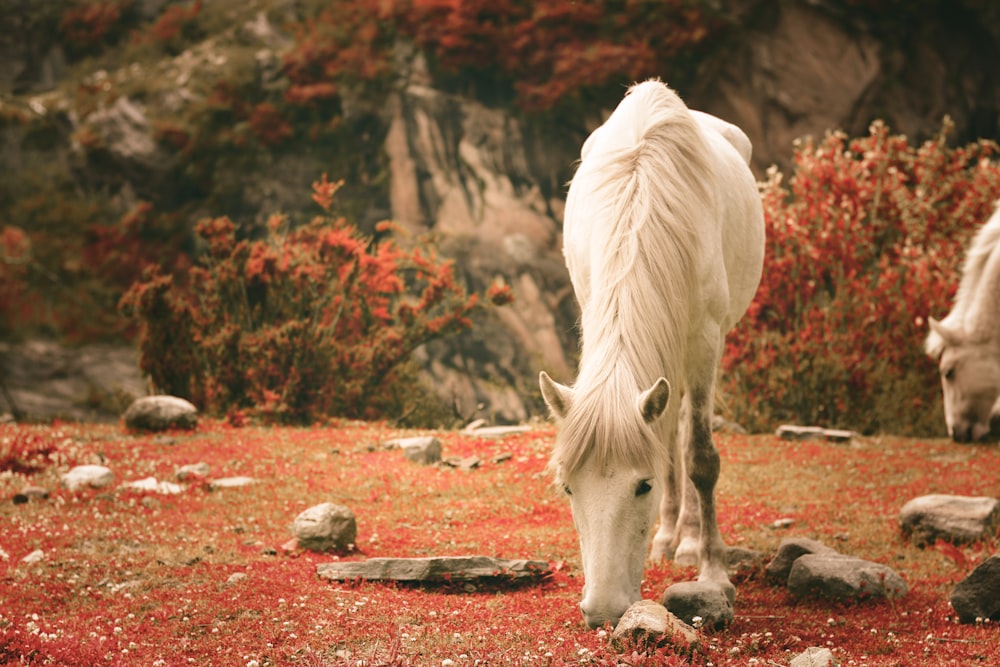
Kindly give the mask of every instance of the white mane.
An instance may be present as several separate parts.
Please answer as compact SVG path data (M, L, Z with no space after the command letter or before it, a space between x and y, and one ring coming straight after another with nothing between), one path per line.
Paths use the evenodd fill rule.
M1000 201L998 201L993 214L974 236L962 267L961 278L952 310L941 323L945 328L973 335L985 332L992 333L988 329L998 314L994 310L998 303L988 301L1000 284L988 285L998 279L1000 275L989 275L999 270L1000 254L991 262L995 252L1000 253ZM945 341L933 328L927 336L924 347L927 354L935 358L940 357L946 345Z
M697 276L693 258L701 255L699 232L714 223L706 217L713 193L704 185L713 181L705 156L710 152L692 115L674 91L655 81L633 86L613 116L584 144L582 161L567 199L564 245L567 263L582 311L582 350L575 405L567 420L554 459L571 471L595 444L602 459L651 462L664 461L663 440L651 444L631 398L663 375L681 380L692 282ZM673 420L675 424L678 401L672 401Z

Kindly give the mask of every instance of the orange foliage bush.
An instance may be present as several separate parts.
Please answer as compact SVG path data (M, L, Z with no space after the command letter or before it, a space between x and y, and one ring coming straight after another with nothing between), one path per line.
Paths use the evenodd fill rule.
M378 241L364 237L343 218L321 217L293 230L277 215L270 220L265 240L238 240L234 224L226 217L202 221L196 230L209 247L204 263L192 269L186 284L153 270L121 299L124 313L141 321L140 364L160 390L189 398L210 413L227 413L238 423L245 413L276 421L306 423L325 416L375 418L396 407L402 390L397 383L400 368L419 344L471 327L470 315L480 306L479 295L466 293L456 282L451 261L439 260L426 245L407 250L391 239ZM314 185L314 198L328 213L338 185L324 179ZM507 289L493 289L489 294L495 305L511 300ZM384 224L379 232L386 234L391 230Z
M769 430L784 421L905 434L943 434L937 367L921 351L929 316L943 317L950 309L966 247L972 234L989 216L1000 193L1000 166L994 159L998 147L988 140L953 149L946 146L947 123L937 138L915 147L877 121L867 137L852 139L837 131L820 142L805 141L794 152L795 172L785 185L782 173L773 170L762 189L768 240L762 282L748 313L729 339L723 363L722 385L736 419L754 430Z

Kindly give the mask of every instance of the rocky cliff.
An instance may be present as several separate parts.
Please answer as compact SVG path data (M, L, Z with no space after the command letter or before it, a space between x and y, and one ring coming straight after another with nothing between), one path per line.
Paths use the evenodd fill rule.
M567 382L575 372L577 308L562 261L560 235L563 196L582 142L617 100L575 119L529 116L441 90L418 53L401 46L396 83L378 105L344 114L359 127L357 152L371 156L358 173L345 176L365 185L353 190L362 219L390 217L411 231L435 231L443 253L456 259L469 285L479 289L501 275L512 287L517 301L463 335L429 345L418 354L429 381L462 419L484 417L500 422L519 422L542 413L535 382L540 368ZM737 30L701 62L689 88L680 91L690 106L707 111L743 127L754 143L754 167L759 175L772 163L787 170L795 139L837 128L861 135L876 117L918 141L937 132L946 113L956 122L955 142L1000 134L1000 11L988 9L975 16L942 12L939 21L889 26L867 23L817 2L733 2ZM242 58L266 84L290 38L259 12L220 35L140 72L136 64L89 75L88 86L112 80L121 91L133 77L160 81L154 92L118 95L86 122L107 148L104 163L89 162L77 170L82 187L99 187L116 195L124 207L149 191L173 187L163 178L172 160L154 140L148 109L165 105L180 109L197 98L199 76ZM42 146L46 161L78 158L71 140L81 123L72 98L56 86L65 72L57 44L18 51L9 40L3 45L10 55L0 77L7 90L4 103L59 116L63 144ZM219 169L215 180L231 179L237 208L262 216L292 207L318 173L329 170L330 153L319 147ZM30 142L7 127L0 156L4 169L26 169L41 158L26 156ZM201 213L240 215L239 210L205 210Z

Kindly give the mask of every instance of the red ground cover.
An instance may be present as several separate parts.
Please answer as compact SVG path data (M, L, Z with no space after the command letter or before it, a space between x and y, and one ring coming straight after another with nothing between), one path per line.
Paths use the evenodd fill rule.
M902 540L897 511L908 499L928 493L1000 496L1000 447L960 446L944 440L862 439L852 445L781 441L771 436L717 436L724 462L719 494L721 528L728 543L772 553L782 537L794 534L817 538L845 553L889 564L907 579L911 593L896 602L847 605L793 598L755 572L739 579L735 622L727 630L703 635L702 645L692 656L673 655L670 647L640 647L619 654L610 646L607 630L586 630L577 608L581 587L578 546L567 502L552 489L545 465L555 432L549 426L498 441L440 432L445 456L478 456L483 465L472 471L420 466L380 443L403 434L382 424L346 423L313 429L233 427L208 421L196 432L160 436L128 434L121 427L96 425L0 425L0 552L0 664L117 665L521 665L612 664L783 665L808 646L828 646L845 665L1000 665L1000 630L995 623L958 625L947 602L950 591L983 557L997 550L997 539L958 549L918 549ZM540 584L433 587L321 581L315 574L317 564L340 558L470 554L547 560L555 572ZM352 507L360 525L356 552L338 555L289 550L290 524L301 510L327 500ZM249 487L212 491L204 480L189 482L178 496L123 490L121 484L151 476L172 482L177 466L204 461L214 478L246 474L258 481ZM58 475L77 463L104 462L117 476L113 488L72 493L59 487ZM665 586L692 576L693 571L664 563L648 566L643 596L658 600ZM50 489L50 499L15 505L11 499L28 483ZM776 519L792 519L790 528L774 529ZM41 560L22 561L38 549Z

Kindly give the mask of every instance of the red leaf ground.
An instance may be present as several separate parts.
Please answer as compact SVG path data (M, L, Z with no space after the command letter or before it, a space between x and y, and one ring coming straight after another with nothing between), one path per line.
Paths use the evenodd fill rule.
M479 456L483 465L470 471L416 465L380 443L407 434L379 424L347 423L325 428L231 428L209 421L196 432L159 436L126 434L120 427L97 425L0 425L0 463L14 471L0 474L0 664L115 665L442 665L782 665L809 646L829 646L845 665L1000 665L1000 631L996 623L958 625L947 600L952 587L998 546L997 538L956 550L917 549L900 536L897 512L908 499L931 492L1000 497L1000 446L959 446L945 440L861 439L852 445L781 441L771 436L717 436L724 462L719 491L721 529L729 544L772 553L783 536L800 535L818 539L842 552L890 565L907 579L911 592L899 601L850 605L794 599L756 573L739 580L735 622L727 630L706 635L694 655L673 655L670 648L639 647L618 654L609 644L607 630L586 630L577 609L581 588L578 546L567 502L552 489L545 465L555 432L549 426L498 441L440 432L445 456ZM335 559L469 554L548 560L556 569L550 578L532 585L422 587L373 583L332 584L316 577L316 565ZM357 551L339 556L286 550L292 521L301 510L327 500L351 506L359 523ZM121 489L123 483L147 477L173 481L177 466L204 461L211 466L211 478L246 475L259 481L248 487L212 491L203 480L186 483L183 493L171 496ZM73 493L59 488L58 475L74 464L102 462L116 473L114 488ZM693 571L664 563L648 565L642 593L657 600L666 586L694 575ZM50 489L50 499L14 505L12 498L28 483ZM21 561L37 549L44 555L35 563ZM773 528L776 519L792 519L790 528ZM32 465L14 469L13 459Z

